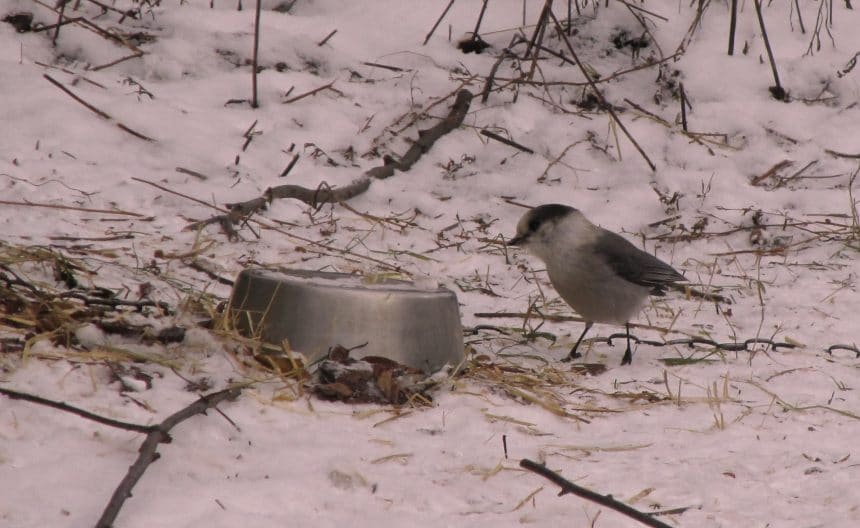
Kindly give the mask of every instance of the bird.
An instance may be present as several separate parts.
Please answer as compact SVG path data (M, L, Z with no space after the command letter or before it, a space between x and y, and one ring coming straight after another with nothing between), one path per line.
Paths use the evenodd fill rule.
M544 204L531 209L522 216L517 225L515 236L507 244L524 248L544 262L552 285L565 302L586 320L585 327L564 362L581 356L576 351L595 322L622 325L626 328L627 346L621 365L632 364L629 320L641 311L649 295L664 295L667 287L687 280L680 272L654 256L638 248L622 236L593 224L577 208L560 204Z

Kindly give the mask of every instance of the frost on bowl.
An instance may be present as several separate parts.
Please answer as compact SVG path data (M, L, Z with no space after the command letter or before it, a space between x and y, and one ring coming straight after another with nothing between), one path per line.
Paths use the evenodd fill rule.
M381 278L370 279L348 274L300 270L277 272L249 268L240 273L233 288L228 315L237 329L244 334L278 346L286 340L292 350L301 352L312 359L324 356L332 346L339 345L353 350L352 357L382 356L428 372L436 371L447 363L456 364L462 360L464 349L462 331L456 294L442 287L423 288L411 282Z

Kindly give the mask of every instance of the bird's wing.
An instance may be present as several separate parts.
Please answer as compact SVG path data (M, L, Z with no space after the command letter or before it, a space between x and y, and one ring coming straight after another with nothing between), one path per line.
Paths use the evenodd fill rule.
M613 272L627 281L646 287L652 288L654 294L662 294L666 285L687 280L683 275L667 264L652 255L637 248L631 243L621 236L605 230L595 241L595 254L602 257Z

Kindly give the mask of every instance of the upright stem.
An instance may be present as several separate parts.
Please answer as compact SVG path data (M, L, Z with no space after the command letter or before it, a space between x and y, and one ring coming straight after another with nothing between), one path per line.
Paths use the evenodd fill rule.
M258 97L257 80L258 60L259 38L260 27L261 5L261 0L257 0L255 12L255 23L254 40L252 64L252 100L251 105L254 109L258 107Z
M775 87L771 87L771 94L777 99L784 100L786 96L786 92L782 87L779 79L777 70L771 47L767 35L762 13L761 8L761 0L755 0L754 2L757 15L766 49L771 67L775 83Z
M729 29L728 55L732 56L734 52L734 45L736 28L737 16L737 6L738 0L731 0L730 28Z

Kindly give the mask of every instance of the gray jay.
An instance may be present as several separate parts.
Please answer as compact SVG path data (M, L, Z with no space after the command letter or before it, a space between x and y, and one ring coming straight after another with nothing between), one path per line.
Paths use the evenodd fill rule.
M594 322L624 325L627 333L627 347L621 365L632 363L630 343L629 320L640 311L649 295L663 295L667 286L687 279L664 262L636 247L624 238L591 223L575 208L558 204L547 204L533 208L523 215L518 224L516 234L508 243L525 248L544 262L551 282L561 297L586 320L585 327L566 360L578 357L577 349Z

